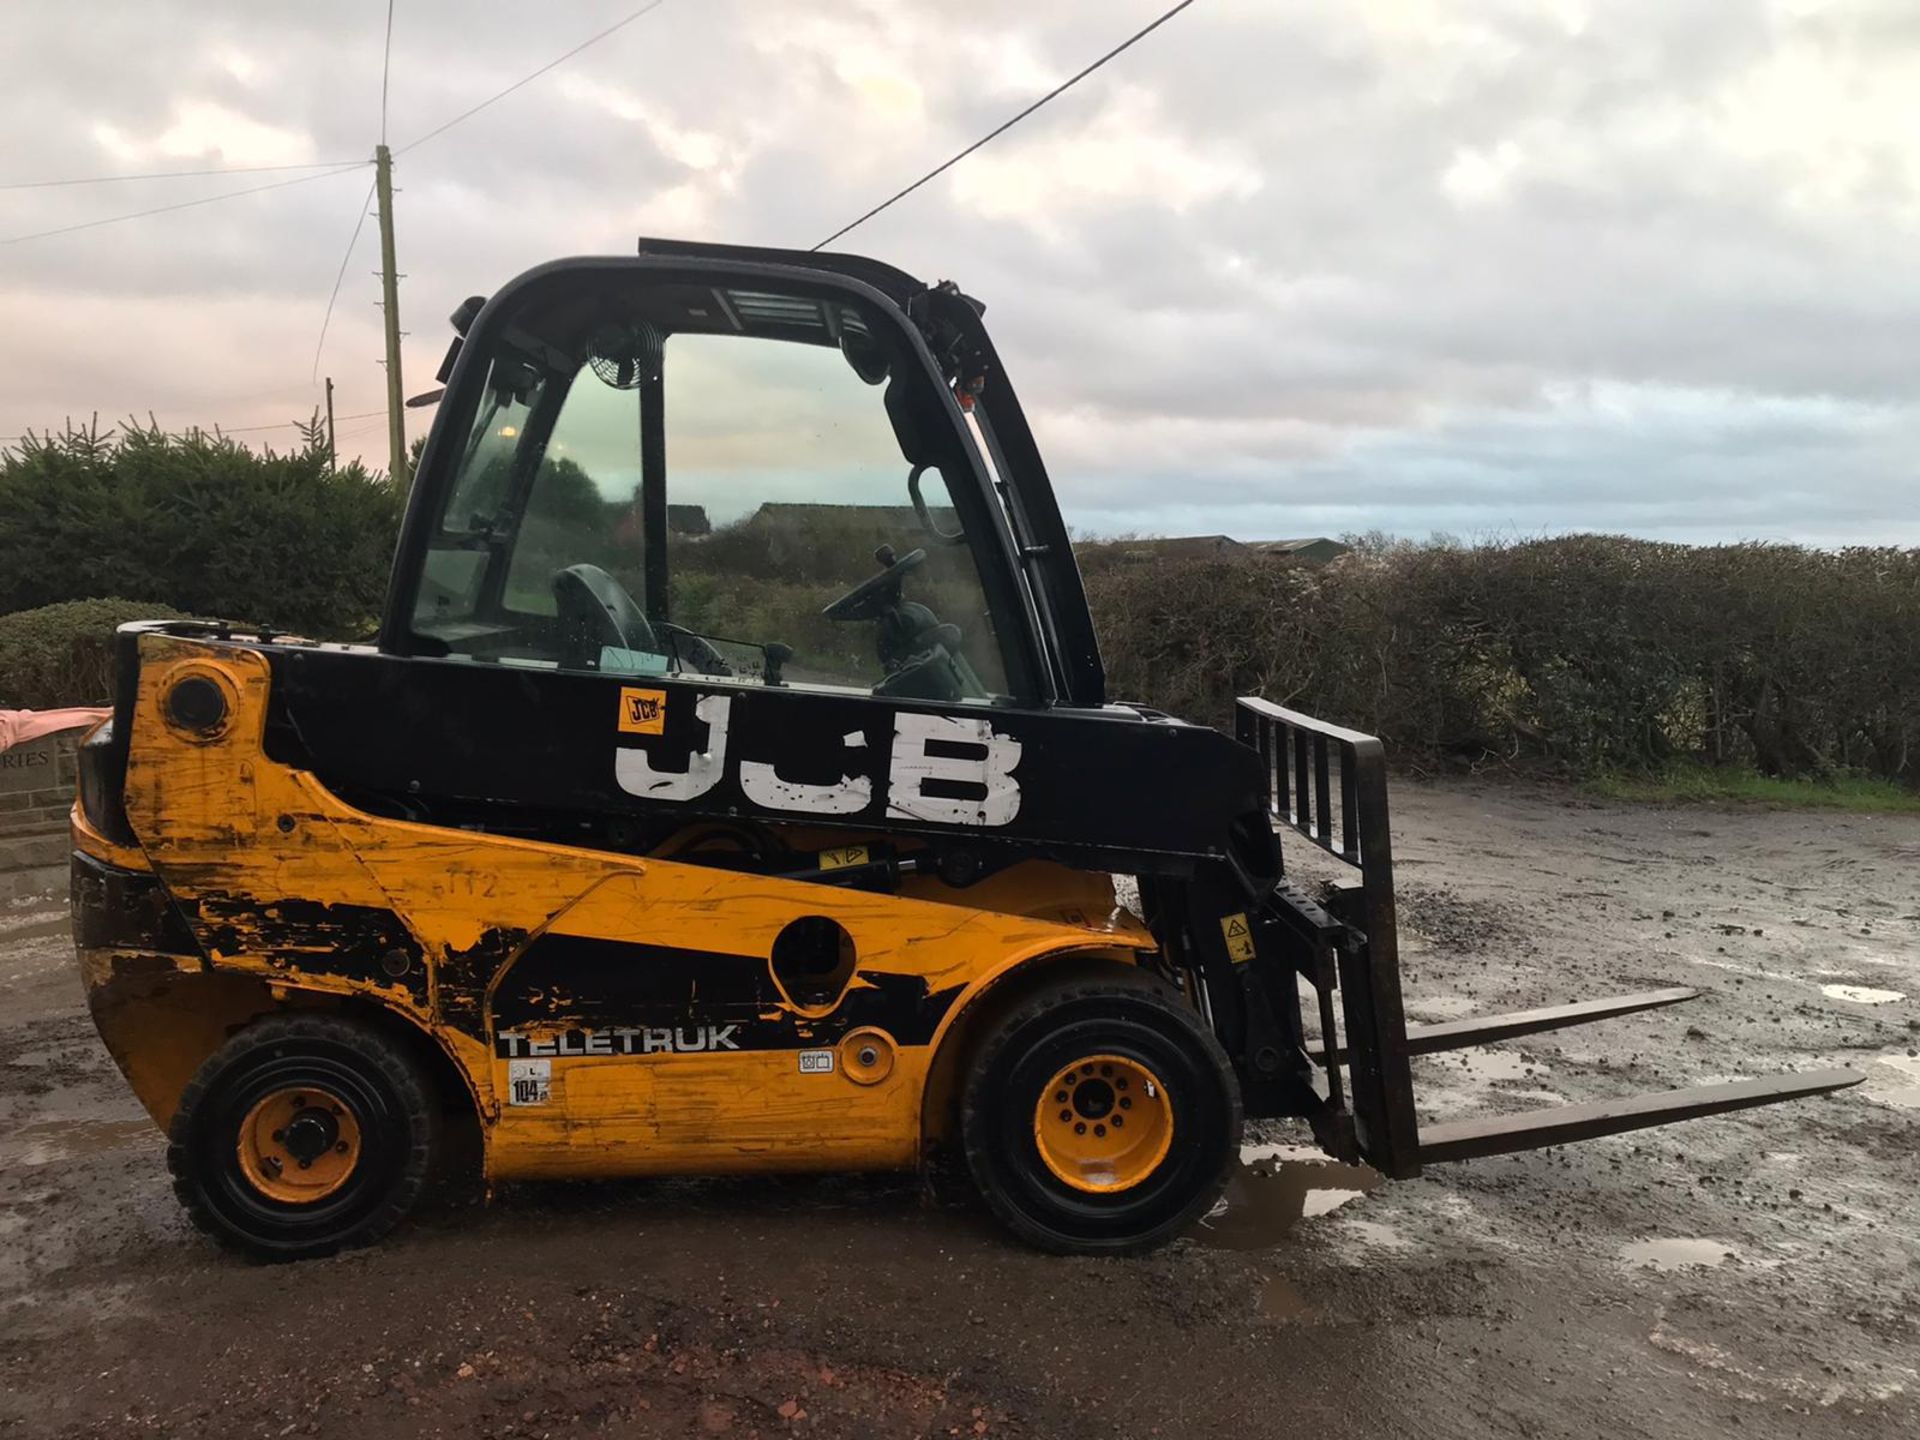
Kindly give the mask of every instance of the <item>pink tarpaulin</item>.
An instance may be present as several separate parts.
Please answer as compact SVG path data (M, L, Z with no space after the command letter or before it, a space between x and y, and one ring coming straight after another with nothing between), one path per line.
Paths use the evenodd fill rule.
M89 727L108 717L112 711L105 707L76 707L41 711L23 710L0 710L0 751L63 731Z

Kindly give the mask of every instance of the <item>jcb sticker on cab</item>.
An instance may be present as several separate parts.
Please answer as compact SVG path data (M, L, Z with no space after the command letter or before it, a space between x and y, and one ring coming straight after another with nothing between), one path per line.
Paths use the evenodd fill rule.
M620 693L620 705L618 729L622 733L657 735L663 733L667 693L661 690L623 687Z

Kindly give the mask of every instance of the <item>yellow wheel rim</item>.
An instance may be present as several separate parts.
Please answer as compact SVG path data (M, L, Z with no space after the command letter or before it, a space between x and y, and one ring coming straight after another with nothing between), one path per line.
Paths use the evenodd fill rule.
M257 1102L242 1121L237 1140L238 1161L245 1177L263 1196L284 1203L301 1204L317 1202L337 1192L355 1172L361 1153L361 1130L350 1106L324 1087L303 1086L278 1089Z
M1056 1073L1039 1098L1034 1114L1034 1135L1040 1157L1052 1174L1071 1187L1088 1193L1110 1193L1133 1188L1153 1174L1170 1151L1175 1124L1167 1091L1157 1076L1140 1062L1113 1054L1095 1054L1077 1061Z

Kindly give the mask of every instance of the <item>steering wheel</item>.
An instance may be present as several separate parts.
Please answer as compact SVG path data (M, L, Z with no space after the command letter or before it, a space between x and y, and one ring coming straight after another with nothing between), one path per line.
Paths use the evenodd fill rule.
M906 576L926 562L927 550L917 547L896 559L892 547L883 545L875 553L875 558L883 567L880 572L864 581L824 608L822 614L831 621L844 622L873 619L898 602L901 586Z
M556 571L551 583L567 651L567 664L577 668L597 668L602 646L659 654L660 648L651 623L620 582L599 566L581 563Z

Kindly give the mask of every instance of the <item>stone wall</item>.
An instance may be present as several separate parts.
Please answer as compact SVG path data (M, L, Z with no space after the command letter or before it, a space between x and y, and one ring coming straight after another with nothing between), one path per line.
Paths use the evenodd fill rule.
M0 752L0 902L26 896L58 892L66 886L69 845L67 819L74 795L76 779L76 744L82 732L76 731L41 738Z

